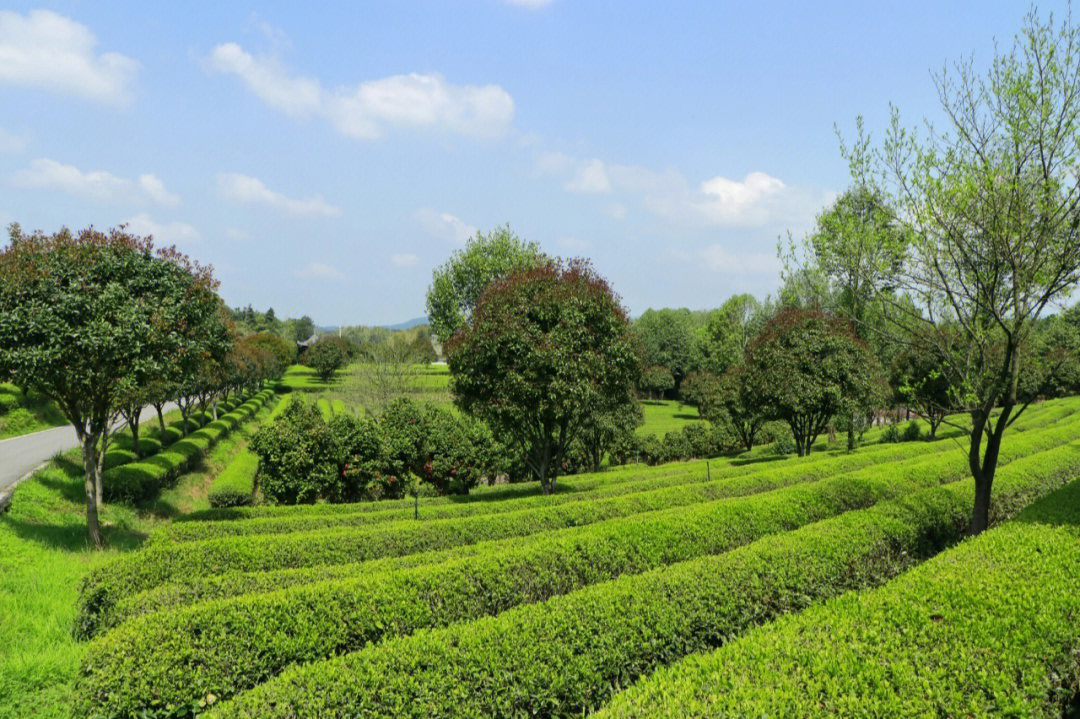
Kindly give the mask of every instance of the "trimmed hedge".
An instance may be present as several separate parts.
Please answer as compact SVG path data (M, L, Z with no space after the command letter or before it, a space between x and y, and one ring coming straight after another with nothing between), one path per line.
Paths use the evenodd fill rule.
M211 507L230 507L250 505L254 498L254 484L259 461L258 457L245 446L222 472L214 479L208 491L207 499ZM282 412L289 402L291 395L287 395L278 401L265 421L270 423Z
M274 534L317 530L322 528L356 526L412 519L416 510L421 520L430 520L494 514L593 500L606 499L649 491L708 482L713 473L702 469L670 474L652 479L646 475L639 480L605 484L596 489L552 496L540 496L510 499L497 503L484 502L425 506L420 510L409 507L351 514L335 513L282 517L253 518L242 522L227 521L170 524L150 534L148 546L211 539L230 536ZM943 441L902 447L892 445L877 447L848 455L819 455L820 460L788 463L775 467L769 464L754 465L745 472L716 473L714 482L728 482L724 496L732 496L799 481L809 481L830 474L855 470L885 461L898 461L950 449L954 444ZM769 484L736 481L735 477L761 477L766 475L772 478ZM686 494L686 504L701 500L694 494Z
M409 521L391 522L364 528L335 528L288 534L225 538L171 545L154 546L138 553L124 556L87 574L82 581L76 623L76 636L94 635L101 614L107 614L119 598L168 582L218 573L224 568L236 571L254 571L357 562L381 557L396 556L532 534L701 501L791 484L797 479L789 476L778 480L768 474L696 485L682 486L599 501L506 513L419 523ZM1031 442L1021 443L1014 440L1003 444L1002 458L1014 457L1042 448L1039 443L1059 443L1074 436L1080 416L1053 429L1031 434ZM831 468L827 465L818 468L819 475L828 474Z
M89 647L83 667L83 690L121 712L194 703L209 694L226 698L295 662L306 662L353 650L388 636L498 613L519 604L540 601L621 575L723 551L756 539L962 476L967 469L964 459L952 453L876 467L823 481L809 492L774 492L740 501L724 501L607 522L553 535L524 548L385 575L368 576L217 602L135 620L104 636Z
M962 476L966 469L963 458L943 455L888 466L889 478L868 476L871 470L739 501L719 502L560 533L517 551L495 552L470 559L380 576L370 576L218 602L141 618L105 635L89 647L83 667L83 690L96 702L108 701L119 712L193 704L208 694L226 698L295 662L309 661L353 650L384 637L500 612L518 604L539 601L617 576L732 548L755 539Z
M1080 633L1077 628L1080 605L1076 573L1080 558L1080 480L1032 505L1013 521L945 553L876 591L849 595L754 632L714 653L696 656L661 671L615 698L599 717L812 716L1065 717L1080 693Z
M938 443L918 443L902 446L876 445L841 458L828 454L816 454L804 459L773 463L749 462L726 464L707 470L703 461L687 466L685 470L662 474L638 470L638 478L582 484L579 491L548 496L523 496L500 501L423 503L419 516L425 520L499 513L589 499L605 498L694 482L753 474L771 470L799 475L824 461L838 462L832 471L844 471L870 465L874 462L911 458L912 456L945 449L951 446L944 441L951 434L944 430ZM230 520L174 523L155 531L150 538L150 544L199 540L227 536L305 531L338 525L349 526L414 518L414 508L410 501L381 503L373 506L369 503L346 505L318 505L318 510L301 513L290 513L283 516L255 516L245 522ZM1016 427L1017 432L1058 420L1065 413L1035 411ZM344 507L355 508L351 513Z
M730 552L619 579L488 618L389 640L349 655L296 667L209 712L214 717L497 716L501 717L580 716L601 706L613 693L661 665L719 644L755 625L847 590L880 584L963 535L974 493L968 482L939 487L762 540ZM1059 487L1080 468L1080 448L1075 443L1029 457L1000 468L993 510L996 521L1015 512L1033 498ZM805 642L795 632L785 636L827 664L842 644L824 632ZM1059 594L1073 596L1062 604L1076 606L1075 577L1064 573L1053 583ZM832 675L825 665L814 677L826 687ZM1080 550L1073 537L1074 549L1066 554L1076 564ZM774 716L803 716L813 704L799 711ZM986 663L972 661L970 671L978 672ZM80 697L83 706L104 697ZM1076 646L1075 626L1068 640Z
M576 526L659 509L789 485L810 474L813 480L833 472L833 466L825 461L803 473L759 474L695 485L677 486L610 499L427 522L397 521L362 527L340 527L277 535L271 534L221 538L175 544L157 544L135 554L123 556L87 574L82 583L76 635L91 636L96 630L99 615L108 613L117 599L168 581L219 573L223 567L242 572L347 563L434 550Z
M219 440L256 412L273 393L269 390L263 390L239 407L184 438L175 442L157 454L141 461L127 464L105 471L102 476L103 495L107 501L137 503L150 499L186 470Z

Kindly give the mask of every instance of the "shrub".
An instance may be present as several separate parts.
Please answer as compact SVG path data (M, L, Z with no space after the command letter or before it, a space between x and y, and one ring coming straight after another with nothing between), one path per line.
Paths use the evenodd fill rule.
M781 456L788 456L796 452L795 442L789 432L777 432L771 446L773 454Z
M258 468L258 456L244 448L214 480L208 492L207 498L211 507L224 507L243 506L251 503L253 498L255 475Z
M264 390L237 409L184 438L173 443L165 450L143 460L120 465L106 471L102 475L104 497L107 501L137 503L145 501L153 497L194 464L211 446L245 419L254 414L271 395L270 390Z
M761 629L710 654L695 657L659 671L616 698L598 717L701 716L705 707L714 716L1070 716L1063 703L1074 702L1079 672L1076 617L1080 612L1080 595L1075 590L1075 568L1080 565L1080 482L1075 481L1026 509L1017 519L952 549L873 592L853 593Z
M905 427L900 437L900 441L905 442L918 441L922 436L922 430L920 424L915 421L910 421Z
M772 489L829 475L829 480L770 494L774 501L792 501L799 507L825 501L855 502L866 493L902 491L903 481L933 483L962 475L967 464L951 455L924 458L903 474L893 468L884 479L873 469L856 476L833 476L844 462L858 463L859 454L843 456L806 467L801 475L794 464L784 472L765 472L740 479L681 486L619 498L498 514L422 523L387 523L360 529L345 527L280 535L227 538L168 546L154 546L137 555L123 557L88 574L83 583L77 625L79 634L87 636L95 632L101 616L109 613L118 598L162 583L221 571L220 567L249 571L353 562L521 536L655 510ZM1032 433L1010 443L1002 457L1007 460L1053 446L1076 435L1076 420L1045 431ZM840 491L841 499L824 501L821 497L833 497Z
M639 572L659 565L723 551L761 537L962 475L965 464L951 454L889 465L889 480L871 476L884 474L879 466L813 487L752 497L743 501L706 504L578 529L513 551L494 553L383 577L362 576L340 582L319 584L257 598L248 597L140 619L107 635L88 650L95 657L84 665L84 674L94 672L94 701L138 690L138 686L152 688L152 696L141 695L142 704L110 707L119 713L156 707L151 703L182 704L210 694L224 698L293 662L304 662L356 649L383 636L498 613L518 604L543 600L630 572Z
M252 437L250 448L259 458L258 488L266 500L273 503L310 503L322 498L341 495L340 467L344 464L344 454L340 444L316 407L301 398L290 404L275 421L264 426Z
M957 482L752 543L746 547L593 586L540 603L519 607L488 618L387 641L341 657L298 666L211 711L211 717L265 716L317 717L399 715L404 706L428 716L581 716L601 706L613 692L660 665L715 646L754 625L847 590L880 584L962 536L973 489ZM1076 446L1066 446L1001 468L994 508L997 518L1012 514L1032 497L1045 494L1064 483L1080 466ZM787 644L820 658L821 646L838 646L826 638L808 643L793 634ZM1071 594L1064 563L1058 571L1061 594ZM104 692L82 697L85 706L106 697ZM1069 560L1080 560L1074 535ZM833 679L825 669L816 675L820 682ZM873 643L874 633L857 635ZM973 675L983 663L971 661ZM804 715L807 709L777 715ZM1067 606L1080 608L1075 598Z

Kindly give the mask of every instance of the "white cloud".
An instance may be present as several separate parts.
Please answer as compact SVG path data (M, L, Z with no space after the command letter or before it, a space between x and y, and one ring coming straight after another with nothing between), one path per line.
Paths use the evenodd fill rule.
M484 137L499 137L507 131L514 114L514 102L505 90L495 85L477 86L451 84L438 74L407 74L366 81L351 87L340 87L332 91L324 89L318 79L292 75L275 57L255 57L233 42L215 46L205 63L208 70L235 75L259 98L268 105L296 118L322 117L329 121L338 132L351 137L370 140L380 138L388 128L428 129Z
M71 19L47 10L33 10L24 16L12 11L0 11L0 82L27 87L37 87L111 104L125 104L131 100L131 88L139 67L138 61L115 52L95 54L96 38L87 27Z
M182 247L198 244L201 240L201 233L189 224L177 221L166 224L161 224L154 221L144 212L122 221L128 226L128 231L136 235L145 236L149 235L154 237L156 245L161 246L176 245Z
M565 189L570 192L590 194L611 192L611 185L605 170L604 163L598 159L592 159L579 167L571 180L565 185Z
M168 191L161 180L152 174L144 174L139 176L138 183L140 188L151 200L157 204L165 206L176 206L180 204L180 197L177 195Z
M429 234L437 238L459 245L464 245L468 239L477 233L477 228L464 222L451 214L439 212L431 208L424 208L414 212L414 217L424 230Z
M691 252L676 250L672 251L672 256L678 260L699 266L703 265L717 273L737 275L759 275L774 276L781 270L781 263L775 254L754 252L744 253L732 253L720 244L714 244L705 248Z
M180 202L180 197L166 190L161 180L152 174L140 175L137 182L102 171L84 172L71 165L66 165L47 158L40 158L32 161L28 167L14 173L11 179L13 185L24 188L58 190L77 196L103 202L149 202L165 206L177 206Z
M260 179L237 173L218 173L217 180L219 195L225 199L244 204L259 204L268 206L291 215L307 215L338 216L342 214L341 208L331 205L320 194L304 199L293 199L270 189Z
M225 228L224 234L227 239L234 240L246 240L250 239L250 233L242 229L233 227Z
M718 175L693 187L683 174L674 168L657 171L637 165L608 164L597 158L586 160L577 159L560 152L537 153L534 160L537 172L565 178L564 188L569 192L636 196L638 202L652 214L675 220L710 226L742 227L789 226L803 227L833 195L788 185L779 179L760 171L752 172L739 181ZM621 221L628 214L625 201L607 203L601 210L606 214Z
M417 255L410 253L405 253L401 254L394 254L391 258L391 263L397 267L412 267L416 265L419 259Z
M334 280L339 280L345 277L340 271L333 267L322 263L313 261L303 268L292 272L294 276L301 279Z

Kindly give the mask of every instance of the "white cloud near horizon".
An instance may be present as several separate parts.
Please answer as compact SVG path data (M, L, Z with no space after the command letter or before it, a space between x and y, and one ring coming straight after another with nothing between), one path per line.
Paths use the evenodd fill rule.
M157 246L177 245L179 247L187 247L200 243L202 238L201 233L191 225L183 222L176 221L165 224L157 223L146 213L140 213L123 221L127 226L128 231L136 235L153 237Z
M136 181L119 177L106 171L83 172L74 166L63 164L49 158L40 158L32 161L28 167L14 173L10 180L14 186L26 189L40 189L55 190L101 202L115 203L124 202L147 202L168 207L175 207L181 203L180 197L166 189L163 182L153 174L141 174Z
M139 62L116 52L96 53L97 40L88 27L50 10L32 10L25 16L13 11L0 11L0 83L29 87L36 87L107 104L126 105L131 101L133 84L139 68Z
M301 269L293 271L293 275L299 279L338 280L344 279L344 275L336 268L323 263L313 261Z
M468 224L448 213L441 213L431 208L423 208L414 212L414 218L429 235L456 245L463 245L478 232L478 228Z
M575 193L635 196L643 208L655 215L677 221L709 226L739 227L790 226L801 228L806 226L820 208L834 197L836 193L815 191L788 185L781 180L758 170L738 180L718 175L693 186L682 173L673 168L657 171L637 165L608 164L597 158L579 160L560 152L537 153L533 161L539 173L565 178L564 190ZM601 210L618 221L625 218L628 210L624 202L609 202Z
M318 79L293 75L277 58L269 56L255 57L235 43L224 43L216 46L205 60L205 67L211 71L234 75L257 97L269 106L297 119L320 117L326 120L341 134L358 139L373 140L381 137L391 128L426 129L478 137L500 137L508 130L514 114L514 102L510 95L498 85L454 85L438 74L417 74L396 75L327 91Z
M217 173L218 194L224 199L243 204L255 204L267 206L288 214L302 216L316 215L329 217L342 215L342 209L329 203L321 196L317 194L309 198L299 199L290 198L279 192L272 190L257 178L238 173Z

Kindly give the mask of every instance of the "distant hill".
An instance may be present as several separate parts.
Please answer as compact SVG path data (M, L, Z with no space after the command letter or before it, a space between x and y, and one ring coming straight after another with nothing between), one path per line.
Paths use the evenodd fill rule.
M428 324L429 320L425 315L421 317L417 317L397 324L382 326L386 329L393 330L405 330L413 328L420 325Z

